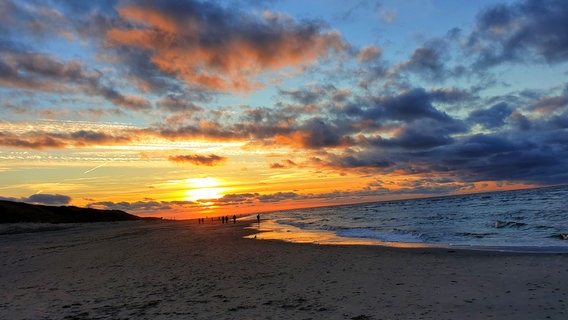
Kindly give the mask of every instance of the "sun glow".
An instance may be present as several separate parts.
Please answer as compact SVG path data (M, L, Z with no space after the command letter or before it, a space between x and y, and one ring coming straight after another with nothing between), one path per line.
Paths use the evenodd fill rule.
M190 189L185 192L185 200L189 201L198 202L206 204L209 200L218 199L224 196L224 192L228 189L220 187L221 182L214 178L208 177L206 178L194 178L186 179L185 182L186 186Z

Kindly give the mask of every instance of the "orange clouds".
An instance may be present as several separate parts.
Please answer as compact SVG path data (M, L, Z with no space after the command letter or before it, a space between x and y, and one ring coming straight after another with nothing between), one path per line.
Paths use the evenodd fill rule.
M357 59L362 62L367 62L372 61L379 58L383 51L379 48L374 46L368 46L360 50L359 54L357 55Z
M51 148L61 148L65 147L65 143L63 142L44 135L36 137L28 138L21 138L16 136L10 135L4 133L0 133L0 146L22 148L36 149Z
M32 149L59 149L73 147L84 147L100 145L112 145L129 143L131 140L126 137L114 137L98 132L79 131L67 134L32 133L30 133L22 137L4 133L0 133L0 146L17 148Z
M169 156L168 159L170 161L180 163L191 163L195 165L214 166L219 165L227 160L227 158L218 155L210 154L209 156L195 155L185 155Z
M46 149L80 148L94 146L117 145L124 145L129 144L141 136L137 132L133 132L119 126L105 125L95 125L91 123L83 122L68 122L61 124L56 124L49 121L44 122L16 123L5 123L0 126L0 147L6 147L37 150Z
M282 169L291 168L297 166L297 164L291 160L287 159L282 161L277 163L272 163L268 166L272 169Z
M133 23L131 28L112 29L107 32L108 43L113 46L135 47L147 51L151 62L162 72L173 75L189 84L216 90L247 92L261 88L262 84L255 79L259 74L281 68L310 64L327 55L330 50L337 52L346 49L346 45L336 32L322 32L322 26L312 23L300 24L291 19L276 15L266 15L262 17L228 10L211 3L189 3L152 3L128 5L118 8L120 16Z

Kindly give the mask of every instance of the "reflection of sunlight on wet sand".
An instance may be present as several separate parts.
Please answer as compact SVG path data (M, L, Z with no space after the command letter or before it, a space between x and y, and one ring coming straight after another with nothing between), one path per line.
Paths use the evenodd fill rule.
M278 240L296 243L306 243L328 245L374 245L404 248L414 248L435 247L426 244L418 243L407 243L385 242L373 239L353 238L341 237L330 231L316 230L305 230L289 225L282 225L270 220L263 220L260 224L255 223L249 228L259 230L259 233L247 236L247 238L266 240Z

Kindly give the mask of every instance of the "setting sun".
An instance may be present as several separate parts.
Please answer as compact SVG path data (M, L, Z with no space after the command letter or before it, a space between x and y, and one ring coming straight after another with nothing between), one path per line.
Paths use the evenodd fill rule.
M189 201L206 203L208 199L209 200L218 199L224 196L224 192L228 189L220 187L221 182L214 178L209 177L205 178L194 178L186 179L185 182L189 189L185 193L185 200Z

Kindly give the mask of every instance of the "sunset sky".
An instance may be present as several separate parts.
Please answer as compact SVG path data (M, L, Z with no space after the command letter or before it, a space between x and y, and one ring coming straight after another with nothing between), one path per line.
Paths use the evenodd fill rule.
M563 184L568 181L568 0L490 1L420 0L342 1L322 0L282 1L30 1L0 0L0 199L52 205L71 205L124 210L134 214L181 218L266 211L302 207L464 193Z

